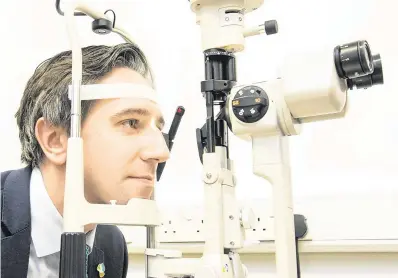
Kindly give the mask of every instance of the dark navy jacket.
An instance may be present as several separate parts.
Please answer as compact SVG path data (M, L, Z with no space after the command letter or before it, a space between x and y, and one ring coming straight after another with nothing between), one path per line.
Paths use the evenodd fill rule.
M32 169L29 167L1 173L1 277L8 278L26 278L28 269L31 239L30 189L29 188ZM120 278L124 278L127 276L128 262L128 253L125 239L122 233L116 226L108 225L97 225L96 234L92 252L89 256L88 267L89 278L100 277L97 268L98 264L104 263L105 267L105 277Z

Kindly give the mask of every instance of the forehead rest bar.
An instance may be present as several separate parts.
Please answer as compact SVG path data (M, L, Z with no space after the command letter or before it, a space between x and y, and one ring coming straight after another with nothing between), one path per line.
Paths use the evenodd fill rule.
M117 98L141 98L150 100L158 104L157 92L149 86L140 84L126 83L120 83L118 84L98 84L82 85L80 91L80 100L110 99ZM68 94L69 100L71 98L73 87L74 86L70 85Z

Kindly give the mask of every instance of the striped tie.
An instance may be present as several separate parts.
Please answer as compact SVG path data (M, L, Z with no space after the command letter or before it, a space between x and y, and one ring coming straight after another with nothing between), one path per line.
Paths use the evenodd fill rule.
M90 253L90 248L87 244L86 246L86 250L85 254L86 252L85 260L86 258L85 263L86 261L85 266L86 266L85 270L86 268L85 274L86 272L86 278L88 278L88 257Z

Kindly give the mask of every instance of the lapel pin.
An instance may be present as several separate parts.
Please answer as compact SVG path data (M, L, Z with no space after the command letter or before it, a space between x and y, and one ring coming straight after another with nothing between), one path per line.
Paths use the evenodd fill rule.
M97 269L97 270L99 273L99 277L101 277L101 278L105 276L105 266L102 262L101 264L98 264Z

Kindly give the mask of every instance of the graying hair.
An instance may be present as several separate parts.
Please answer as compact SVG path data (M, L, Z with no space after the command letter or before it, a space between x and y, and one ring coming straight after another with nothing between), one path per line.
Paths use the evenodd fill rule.
M72 79L72 60L71 51L64 51L42 62L36 69L33 75L28 81L21 100L19 108L15 115L19 131L19 137L21 145L21 161L33 167L39 166L43 160L44 154L35 136L35 126L38 119L42 117L52 125L64 128L69 136L70 132L70 115L71 105L68 96L68 87L71 83ZM131 43L124 43L113 46L90 46L82 48L82 59L83 65L82 84L94 84L115 68L122 67L130 68L143 76L153 82L153 75L146 57L139 47ZM82 123L86 117L88 112L94 101L82 101L81 105Z

